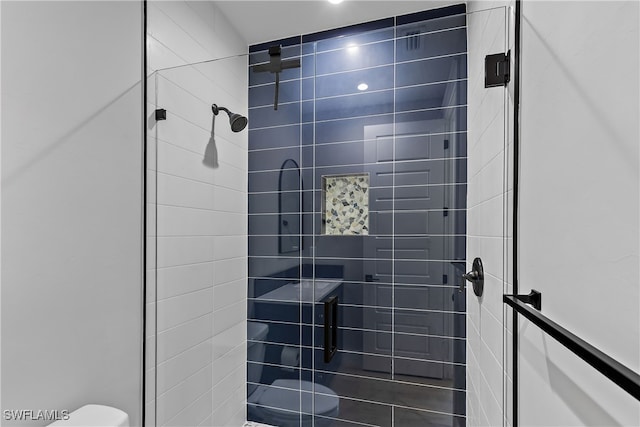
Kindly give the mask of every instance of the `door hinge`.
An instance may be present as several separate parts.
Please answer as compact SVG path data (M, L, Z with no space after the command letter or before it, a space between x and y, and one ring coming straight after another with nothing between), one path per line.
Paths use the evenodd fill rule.
M446 139L444 141L444 150L450 149L449 148L449 141L450 140Z
M443 277L443 284L447 284L448 282L448 275L444 274Z
M501 53L497 54L487 55L485 58L485 88L501 86L505 86L510 80L510 50L505 54Z
M447 217L449 213L449 209L448 207L444 207L443 210L443 217Z

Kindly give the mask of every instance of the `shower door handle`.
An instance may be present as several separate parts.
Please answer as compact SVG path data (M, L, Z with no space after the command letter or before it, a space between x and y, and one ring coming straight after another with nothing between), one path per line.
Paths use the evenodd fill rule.
M328 363L331 361L337 350L338 314L338 296L333 296L324 301L324 362Z

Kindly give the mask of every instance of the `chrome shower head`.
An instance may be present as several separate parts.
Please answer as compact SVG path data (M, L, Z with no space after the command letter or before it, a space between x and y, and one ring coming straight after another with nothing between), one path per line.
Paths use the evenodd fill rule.
M236 113L231 112L231 111L224 107L220 107L213 103L212 108L213 113L217 116L221 110L226 112L228 114L231 130L234 132L239 132L243 130L247 126L248 120L246 117Z

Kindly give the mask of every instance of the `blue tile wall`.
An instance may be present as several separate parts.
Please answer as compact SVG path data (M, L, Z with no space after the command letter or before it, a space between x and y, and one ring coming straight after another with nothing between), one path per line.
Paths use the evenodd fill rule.
M465 5L459 5L251 46L249 65L249 259L248 320L269 326L265 337L248 337L248 417L255 422L292 425L460 426L465 424L465 294L458 291L466 254L467 58ZM322 234L322 177L329 174L369 174L369 236L328 236ZM252 66L269 62L268 47L281 44L283 60L299 58L302 67L281 72L278 110L274 110L274 74L252 72ZM324 362L324 301L330 296L338 296L338 352L330 362ZM300 166L299 181L292 191L299 193L299 206L284 203L280 167L290 158ZM297 243L295 252L282 252L281 237ZM328 404L335 393L340 405L333 411L321 412ZM300 227L292 229L281 225L296 214ZM259 396L279 394L288 398L259 400ZM366 82L365 91L357 87Z

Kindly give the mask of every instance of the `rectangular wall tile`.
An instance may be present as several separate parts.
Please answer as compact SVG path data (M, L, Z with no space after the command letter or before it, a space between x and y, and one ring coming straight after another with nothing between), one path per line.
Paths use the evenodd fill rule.
M169 2L150 2L148 34L149 65L157 70L151 77L153 102L168 112L167 120L155 123L149 143L149 169L153 184L148 193L157 227L153 227L150 259L159 261L152 285L157 291L157 332L152 324L150 343L157 341L158 378L157 425L223 425L246 411L243 399L228 400L226 409L230 414L213 413L218 404L211 390L218 371L232 367L239 372L246 337L247 185L248 130L234 134L229 127L224 113L215 121L211 109L213 102L248 117L248 99L247 57L236 55L248 52L245 43L213 2L175 1ZM246 379L241 375L232 377L227 385L234 390L244 390Z
M467 160L467 79L465 18L453 17L423 20L417 17L403 17L402 36L394 41L393 19L356 26L341 38L339 30L327 35L303 36L301 68L281 83L283 103L276 113L269 104L273 85L253 86L249 93L251 109L249 171L249 303L247 309L251 321L268 326L264 356L253 355L248 372L263 371L260 377L249 381L269 388L277 380L315 381L317 405L322 398L322 384L340 395L340 411L329 416L338 425L404 425L408 423L459 425L465 421L465 297L455 290L466 257ZM323 183L328 175L368 174L368 236L330 236L323 233ZM325 363L322 354L324 334L324 298L338 295L339 353L331 363ZM300 199L287 219L282 216L281 166L286 159L294 159L300 167ZM295 217L302 225L289 235L281 222ZM279 244L284 237L295 240L301 249L288 252ZM302 406L313 404L311 392L302 391ZM251 401L248 407L248 419L260 420ZM333 278L340 284L323 292L321 287L330 285ZM253 61L269 59L261 49ZM300 391L296 388L291 398L300 399ZM333 202L334 210L345 205Z

